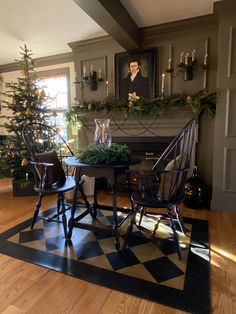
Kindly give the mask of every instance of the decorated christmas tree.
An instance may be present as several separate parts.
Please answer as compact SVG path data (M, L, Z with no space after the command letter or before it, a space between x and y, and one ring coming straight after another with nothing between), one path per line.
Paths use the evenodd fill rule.
M2 101L3 107L9 110L9 115L3 117L7 119L7 122L2 125L8 132L5 144L3 148L1 148L0 161L0 174L3 176L11 177L18 180L27 181L33 176L31 167L26 149L22 140L21 134L24 124L34 121L47 123L49 116L49 112L46 106L46 98L44 90L37 89L37 79L35 67L35 63L31 56L32 54L25 44L25 46L20 48L22 57L17 62L19 66L21 77L17 78L17 82L5 83L5 90L2 94L4 98Z

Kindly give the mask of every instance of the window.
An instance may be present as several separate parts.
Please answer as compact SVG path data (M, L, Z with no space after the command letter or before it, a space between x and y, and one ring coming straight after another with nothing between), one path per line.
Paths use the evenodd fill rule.
M51 112L52 113L51 118L51 122L53 126L59 128L61 134L63 138L67 139L67 125L65 116L65 112L68 110L70 97L69 92L69 69L57 69L38 73L39 78L37 84L38 87L44 89L47 99L47 105Z

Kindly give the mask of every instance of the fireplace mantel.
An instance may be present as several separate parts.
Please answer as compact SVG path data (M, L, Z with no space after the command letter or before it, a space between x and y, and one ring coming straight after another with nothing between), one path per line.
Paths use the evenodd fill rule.
M140 119L131 118L125 119L123 115L115 113L110 114L110 128L112 137L144 137L167 136L171 137L176 135L183 127L193 116L193 114L191 111L185 110L178 108L174 108L174 109L166 111L158 116L156 117L147 117ZM94 141L94 135L95 127L94 118L105 118L100 114L96 114L96 117L90 115L84 118L82 123L83 125L79 137L80 147L83 147Z

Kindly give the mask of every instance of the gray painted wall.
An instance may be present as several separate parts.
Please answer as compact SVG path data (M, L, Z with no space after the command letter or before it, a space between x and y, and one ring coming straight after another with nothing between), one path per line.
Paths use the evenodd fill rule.
M179 57L182 51L191 53L195 48L196 52L196 57L198 64L192 81L184 81L181 73L171 80L171 87L172 93L177 93L194 94L203 88L204 78L204 73L201 67L205 53L205 43L208 39L209 47L208 53L209 67L207 82L207 89L211 92L216 91L217 55L217 47L218 27L216 21L209 17L209 24L205 19L203 24L200 19L192 24L177 22L175 28L171 22L171 27L166 26L161 33L158 27L143 30L144 38L144 43L142 48L148 48L157 47L159 52L159 66L156 73L157 78L156 95L160 94L160 76L167 68L170 55L170 46L172 46L172 57L173 65L176 69L175 74L178 69ZM110 37L105 37L94 40L72 43L69 44L74 54L75 68L77 76L80 81L84 64L88 70L91 63L95 69L102 68L103 76L109 83L109 93L115 95L115 80L114 55L125 50ZM212 183L212 171L213 149L214 127L214 118L209 118L203 117L200 122L199 135L199 141L197 147L197 163L200 175L204 182L210 187ZM97 91L90 91L89 87L78 85L76 91L78 99L96 100L106 97L106 86L104 81L100 86ZM165 92L169 93L168 76L166 73L165 88Z

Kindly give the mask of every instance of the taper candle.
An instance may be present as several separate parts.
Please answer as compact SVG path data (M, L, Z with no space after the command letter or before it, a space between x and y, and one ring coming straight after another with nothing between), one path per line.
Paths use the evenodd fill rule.
M106 96L108 99L109 95L109 83L110 82L106 81Z
M189 53L186 53L185 58L185 65L189 64L188 63Z
M165 93L164 92L165 76L165 73L162 73L161 86L161 94Z
M86 76L86 66L83 66L83 78L87 77Z
M98 70L98 78L101 79L102 77L102 71L100 67Z
M192 62L196 61L195 60L195 50L193 50L192 53Z
M206 67L208 58L208 53L206 53L204 57L204 62L203 63Z

